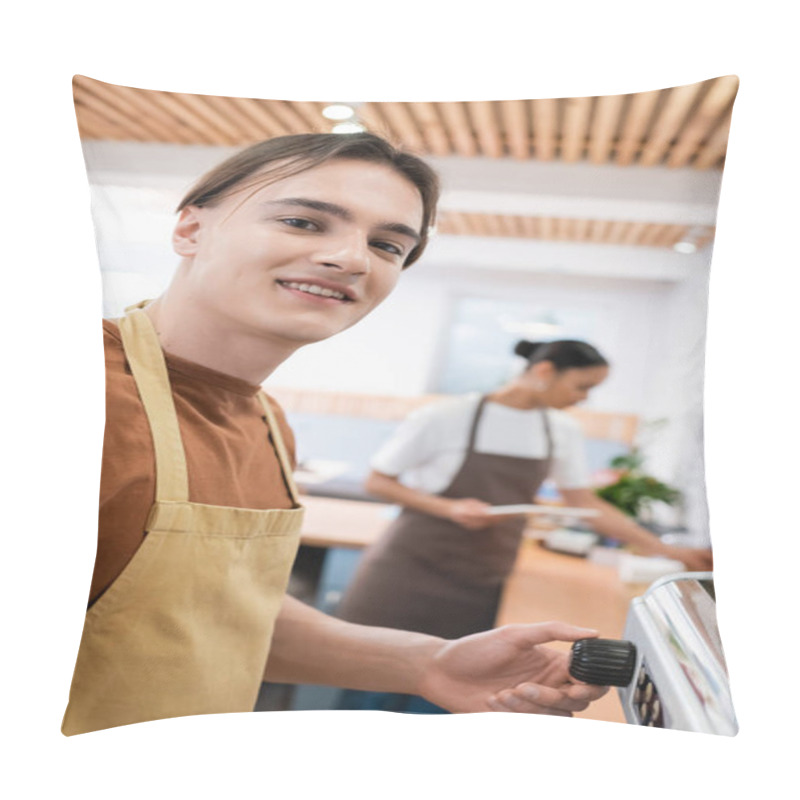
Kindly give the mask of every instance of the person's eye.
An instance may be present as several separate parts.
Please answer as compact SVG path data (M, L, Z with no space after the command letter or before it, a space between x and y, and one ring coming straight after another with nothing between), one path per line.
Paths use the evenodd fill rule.
M303 230L315 231L320 230L320 226L315 222L308 219L296 217L290 217L288 218L281 218L280 222L289 226Z
M395 256L402 257L405 252L403 247L391 242L378 240L371 243L373 247L384 251Z

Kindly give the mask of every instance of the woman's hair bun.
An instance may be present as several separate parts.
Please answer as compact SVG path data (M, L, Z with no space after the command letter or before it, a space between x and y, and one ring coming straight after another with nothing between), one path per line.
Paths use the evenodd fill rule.
M532 342L525 340L519 340L515 346L514 351L515 355L518 355L527 359L529 359L536 350L541 346L542 342Z

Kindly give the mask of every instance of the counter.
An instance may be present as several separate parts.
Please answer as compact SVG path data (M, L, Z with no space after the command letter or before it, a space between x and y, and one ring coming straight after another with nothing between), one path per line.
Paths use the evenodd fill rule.
M644 587L620 582L615 568L592 563L586 559L547 551L534 541L526 540L523 544L513 571L507 583L498 617L498 624L525 623L555 620L597 629L603 638L622 638L629 604L633 597L642 594ZM376 540L391 521L393 507L384 504L316 497L303 495L306 512L301 540L304 545L327 548L362 549ZM598 720L624 722L625 718L616 692L612 691L575 716ZM569 643L552 645L569 649Z
M393 506L379 503L351 500L336 499L303 494L300 499L306 508L301 536L301 543L309 546L361 549L375 542L391 521Z

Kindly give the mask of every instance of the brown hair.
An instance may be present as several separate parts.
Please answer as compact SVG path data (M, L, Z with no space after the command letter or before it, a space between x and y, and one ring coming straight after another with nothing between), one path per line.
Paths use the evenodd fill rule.
M417 157L399 150L383 139L370 133L348 134L301 134L278 137L257 143L237 153L212 169L199 179L184 197L177 208L178 213L186 206L211 206L237 189L260 186L298 174L335 159L350 159L388 165L412 183L419 191L423 205L423 215L420 233L421 242L410 251L403 268L418 260L427 245L430 229L434 223L440 189L438 177L431 167Z

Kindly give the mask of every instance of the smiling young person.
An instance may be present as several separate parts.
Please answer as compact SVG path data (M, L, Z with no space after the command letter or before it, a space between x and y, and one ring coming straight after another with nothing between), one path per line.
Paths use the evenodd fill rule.
M325 339L355 324L389 295L401 273L424 252L438 197L437 177L424 162L369 134L283 136L244 150L203 177L181 203L172 243L180 261L172 282L161 297L132 309L119 321L104 320L107 398L97 555L86 619L62 731L68 735L142 721L193 714L252 710L262 679L419 694L452 711L501 710L568 715L602 694L604 689L577 684L568 676L566 654L541 645L555 639L570 641L596 633L560 623L508 627L453 642L424 634L355 625L328 617L285 595L303 512L292 478L293 439L279 408L260 391L260 384L299 347Z

